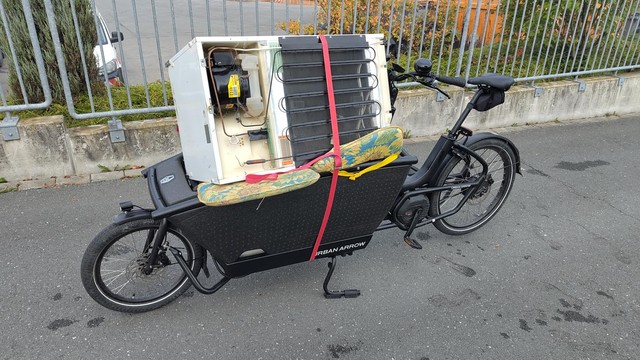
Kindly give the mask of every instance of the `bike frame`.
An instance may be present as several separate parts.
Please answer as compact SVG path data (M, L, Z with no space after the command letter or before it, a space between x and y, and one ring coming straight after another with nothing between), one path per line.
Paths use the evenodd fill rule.
M472 137L472 132L462 126L475 105L483 90L478 89L461 114L452 128L446 134L441 136L420 168L406 180L401 190L403 190L390 212L391 216L390 222L381 224L377 230L381 230L396 227L407 231L406 239L415 228L423 226L454 214L458 212L484 181L488 172L488 164L476 153L463 144L457 142L461 136ZM399 210L410 198L420 195L425 195L441 191L453 190L458 189L470 188L456 208L435 217L414 220L409 226L404 225L398 217ZM448 186L429 187L439 175L441 169L449 160L451 156L466 156L470 156L481 164L482 168L481 176L474 181L453 184ZM413 218L419 218L423 213L417 213ZM391 82L392 87L396 86Z

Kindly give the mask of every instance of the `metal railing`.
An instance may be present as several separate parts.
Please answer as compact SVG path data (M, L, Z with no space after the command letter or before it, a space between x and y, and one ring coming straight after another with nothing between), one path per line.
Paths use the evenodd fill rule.
M40 84L43 94L43 101L35 103L31 103L28 96L25 83L21 75L20 65L15 56L15 46L12 40L3 3L0 0L0 15L5 33L16 71L16 80L21 90L23 104L8 105L6 94L0 83L0 99L2 106L0 106L0 111L6 113L0 124L0 130L4 140L16 140L20 138L17 127L18 117L10 115L12 111L20 111L34 109L41 109L49 107L52 102L52 98L45 70L45 65L40 48L37 31L35 27L29 0L22 0L22 5L30 39L34 54L34 61L37 68ZM3 52L0 56L5 57Z
M469 78L488 72L506 73L521 81L534 81L622 71L640 68L640 0L306 0L250 1L211 0L52 0L43 0L69 115L75 120L108 117L113 131L122 130L117 117L134 114L174 110L170 87L163 64L195 36L230 36L335 33L383 33L397 44L389 49L401 65L409 68L418 57L432 58L438 73ZM0 112L6 112L5 125L12 112L45 107L51 104L50 86L45 75L46 66L41 55L36 29L30 24L29 32L35 54L32 64L21 64L16 57L16 48L2 2L7 0L0 0L6 58L3 70L9 65L15 70L18 86L9 102L5 74L0 74ZM56 17L55 2L71 4L76 40L81 48L86 37L80 31L74 3L88 1L93 13L96 34L103 33L115 42L96 47L93 58L87 59L82 53L83 75L89 107L81 112L76 109L78 96L72 93ZM25 86L21 78L25 66L36 66L40 74L40 87L47 96L44 102L31 104L29 90L33 85ZM87 65L97 59L103 74L110 73L107 45L117 52L116 70L121 82L109 81L108 76L98 83L92 79ZM28 0L22 0L26 23L34 24ZM96 103L104 89L109 107L99 109ZM159 87L162 95L151 95L151 89ZM126 101L114 102L115 95Z

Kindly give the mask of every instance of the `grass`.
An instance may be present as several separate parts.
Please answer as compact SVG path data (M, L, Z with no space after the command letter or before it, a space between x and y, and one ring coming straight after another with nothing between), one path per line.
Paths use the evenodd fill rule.
M127 87L123 86L117 87L111 87L112 102L114 110L168 106L173 105L173 99L170 84L166 81L166 93L167 101L165 102L162 83L158 81L148 84L148 90L149 94L148 101L145 91L145 87L142 85L129 86L129 93L127 93ZM65 126L69 128L100 124L106 124L112 117L100 117L83 120L77 120L72 118L67 108L66 104L53 103L48 109L22 111L20 114L20 118L28 118L44 116L62 115L64 118ZM107 95L94 95L91 100L87 93L74 98L74 102L75 112L79 114L106 112L111 110L110 104ZM117 118L124 122L175 116L175 111L167 111L165 112L155 112L118 116ZM12 99L7 100L9 104L21 104L23 99ZM90 101L93 100L93 109ZM130 96L131 102L128 101Z
M138 167L132 167L131 165L127 165L129 164L123 166L117 165L112 169L106 166L99 164L97 165L100 170L100 172L122 171L126 170L130 170L136 168Z
M4 177L0 177L0 183L6 183L8 182Z

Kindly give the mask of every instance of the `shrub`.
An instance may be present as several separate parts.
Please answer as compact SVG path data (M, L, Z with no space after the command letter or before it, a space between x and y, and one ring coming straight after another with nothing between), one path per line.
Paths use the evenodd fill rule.
M279 27L291 34L347 34L382 33L387 39L392 38L399 44L398 53L410 50L418 51L424 43L433 39L437 41L451 34L452 28L444 26L445 23L453 21L454 14L436 10L446 8L447 0L433 0L426 2L419 0L396 1L392 0L371 1L345 0L318 0L318 24L301 24L300 20L291 20L279 23Z
M66 64L71 91L74 96L87 91L81 57L82 52L86 61L89 79L96 84L98 83L98 70L94 60L93 49L97 41L97 36L94 19L89 0L78 0L74 1L82 43L82 50L77 41L71 6L69 0L52 0L57 26ZM31 43L23 8L21 0L3 0L4 8L8 19L8 23L27 96L30 103L44 102L44 96L32 47L22 45ZM53 101L61 104L65 102L64 94L43 0L31 0L32 14L46 69L46 74L52 93ZM22 94L15 67L11 67L9 76L8 85L13 94ZM6 54L10 54L6 37L2 36L0 40L0 46ZM102 92L103 87L91 85L94 92Z
M66 127L74 127L101 124L105 124L111 117L96 118L81 120L76 120L71 117L66 104L54 103L48 109L34 110L28 110L21 113L21 117L27 118L43 116L58 115L63 115ZM163 84L158 81L148 84L149 102L151 107L156 107L165 106L163 90ZM144 85L133 85L129 87L132 108L143 108L147 107L147 102ZM115 109L125 109L129 108L129 99L126 87L112 87L111 90L113 105ZM125 115L117 117L124 122L176 116L174 111L166 111L164 112L155 112ZM87 113L92 112L90 99L86 94L82 94L74 99L75 110L79 113ZM103 112L111 110L107 96L94 96L93 101L95 112ZM171 89L169 81L164 83L166 88L168 105L173 105L173 101ZM16 103L17 99L11 99L10 104Z
M420 57L440 58L434 64L434 70L443 75L466 75L467 69L460 69L458 63L468 67L470 77L487 72L498 72L517 77L568 73L636 64L640 39L625 28L627 14L632 13L637 0L599 1L569 0L565 1L547 0L519 0L503 2L474 0L468 32L474 30L475 4L483 4L478 30L486 33L475 35L476 43L470 44L474 37L468 34L466 43L462 43L463 22L468 0L385 0L373 1L351 0L318 0L318 24L302 24L296 20L278 24L280 28L292 34L314 34L384 33L385 37L398 40L400 47L392 54L397 55L399 62L407 67ZM489 28L484 29L485 15L490 19Z

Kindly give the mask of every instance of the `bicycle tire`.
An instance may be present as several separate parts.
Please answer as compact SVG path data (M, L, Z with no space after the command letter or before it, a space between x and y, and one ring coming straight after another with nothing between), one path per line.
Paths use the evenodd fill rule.
M181 251L192 272L197 276L201 268L204 251L201 246L191 242L177 229L168 227L166 236L161 246L155 266L150 274L145 274L142 267L149 252L148 239L152 239L155 232L160 226L161 220L143 219L120 224L112 224L99 233L90 244L86 250L81 262L81 279L87 293L99 304L112 310L130 313L139 313L149 311L164 306L177 298L191 286L191 282L172 256L168 251L168 246L176 247ZM168 278L168 285L166 289L162 289L164 277ZM144 291L146 287L152 294L146 296L138 291Z
M508 144L502 140L489 138L481 140L469 146L470 149L477 153L486 161L489 166L487 178L473 195L467 199L458 212L450 216L435 221L434 226L441 232L451 235L463 235L476 230L484 225L496 215L511 191L515 178L516 170L515 157L514 153ZM434 187L445 186L454 183L462 183L477 178L482 171L482 167L480 163L468 155L455 155L445 166L436 180ZM436 192L431 195L430 216L437 216L456 208L461 201L451 201L457 197L461 200L471 188L462 188Z

